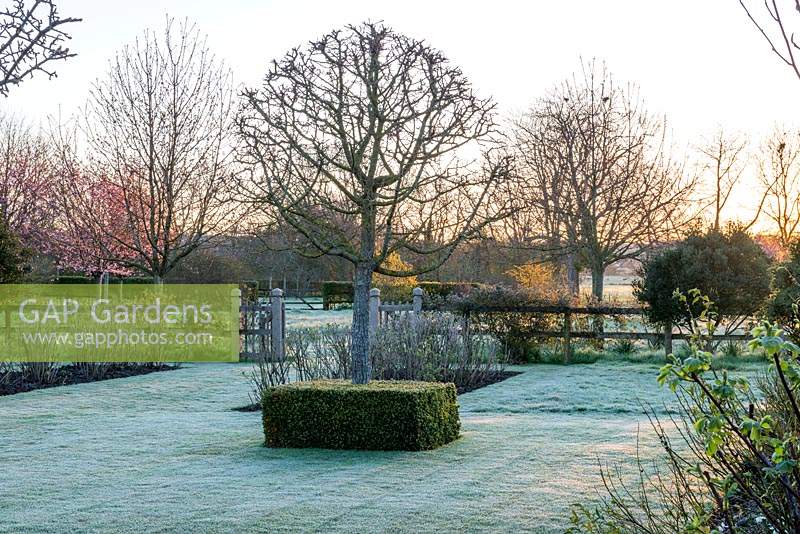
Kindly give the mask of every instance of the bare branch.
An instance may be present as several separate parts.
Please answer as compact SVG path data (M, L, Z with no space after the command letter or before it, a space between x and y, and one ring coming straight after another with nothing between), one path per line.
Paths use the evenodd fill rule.
M17 85L35 73L40 72L53 79L57 73L50 67L50 63L76 56L63 44L71 38L66 32L64 26L71 23L79 22L83 19L70 17L60 18L54 0L35 0L29 3L24 0L15 0L12 5L0 12L0 94L7 96L11 87Z

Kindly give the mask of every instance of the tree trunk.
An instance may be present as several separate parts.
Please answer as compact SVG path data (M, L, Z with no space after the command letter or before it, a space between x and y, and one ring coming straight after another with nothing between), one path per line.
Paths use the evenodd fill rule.
M579 274L577 270L574 253L569 253L566 257L565 262L568 290L572 297L578 297L580 293L580 283Z
M601 263L593 265L591 273L592 279L592 297L594 301L599 302L603 301L604 281L604 274L605 266Z
M603 301L604 279L604 274L605 266L598 262L592 266L592 300L597 303ZM604 315L595 315L593 322L593 330L600 336L604 329ZM601 351L604 347L604 340L600 337L596 337L594 344L595 348Z
M356 265L354 280L354 294L351 351L352 359L352 380L354 384L365 384L369 382L371 375L369 352L370 345L369 324L369 292L371 288L373 271L372 263L363 262Z

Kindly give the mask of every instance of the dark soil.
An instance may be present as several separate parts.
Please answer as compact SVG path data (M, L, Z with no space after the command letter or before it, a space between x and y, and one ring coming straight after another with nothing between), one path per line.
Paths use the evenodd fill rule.
M0 371L0 396L11 395L40 389L120 378L142 375L154 372L167 371L179 368L179 365L159 363L105 363L96 367L94 372L87 372L86 367L73 364L60 365L54 366L43 380L36 380L31 377L30 373L26 373L18 369L4 372Z
M522 373L515 371L499 371L490 376L486 377L484 381L477 383L460 386L457 386L457 393L461 394L476 390L489 385L500 382Z
M457 393L461 394L476 390L489 385L500 382L507 379L520 374L520 372L512 371L501 371L493 374L481 382L472 383L467 385L457 386ZM254 403L235 408L232 410L242 412L255 412L261 410L261 406L257 403Z
M261 406L257 403L253 403L247 405L235 408L233 408L233 411L242 412L256 412L261 410Z

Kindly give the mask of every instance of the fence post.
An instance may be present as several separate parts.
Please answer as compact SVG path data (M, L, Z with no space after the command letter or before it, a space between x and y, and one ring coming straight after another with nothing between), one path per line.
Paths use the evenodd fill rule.
M104 299L109 299L109 275L108 271L104 271L101 275L99 279L101 298Z
M567 363L571 360L572 355L571 340L571 314L569 310L564 313L563 329L564 347L564 362Z
M423 296L423 290L419 287L414 288L412 293L413 295L412 301L413 305L413 314L418 315L422 312Z
M242 341L240 333L242 329L241 300L241 291L238 287L231 290L231 307L232 317L235 317L237 322L237 334L232 343L232 350L238 351L238 355L237 359L241 361ZM6 312L6 317L8 317L8 312Z
M369 330L370 336L374 335L380 323L380 290L376 288L371 288L369 295Z
M275 361L283 361L285 356L284 339L284 331L283 322L284 318L283 309L283 291L279 288L273 288L270 294L270 310L271 320L270 322L271 334L270 338L271 342L272 356Z
M668 356L673 353L672 342L672 328L673 326L671 322L666 322L664 329L664 343L665 355Z

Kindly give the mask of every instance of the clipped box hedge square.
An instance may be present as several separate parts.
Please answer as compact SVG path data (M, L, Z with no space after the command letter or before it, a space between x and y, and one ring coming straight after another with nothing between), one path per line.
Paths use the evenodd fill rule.
M276 387L264 392L262 401L264 430L267 446L274 447L385 450L424 450L433 449L455 440L459 434L460 424L455 386L451 384L405 381L373 381L366 385L355 385L345 380L325 380L321 381L300 382Z

